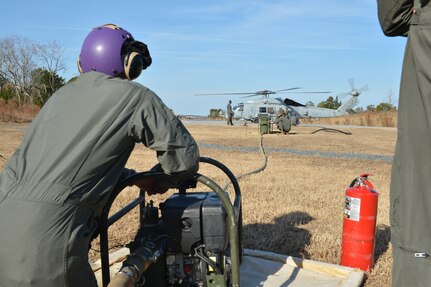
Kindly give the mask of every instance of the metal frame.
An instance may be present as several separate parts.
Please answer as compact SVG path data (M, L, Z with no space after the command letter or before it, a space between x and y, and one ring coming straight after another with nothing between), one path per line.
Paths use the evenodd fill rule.
M242 246L242 239L241 228L237 227L242 225L241 191L238 182L232 172L223 164L213 159L205 157L200 157L200 162L207 163L212 165L220 169L227 175L233 186L235 193L234 203L232 204L228 195L219 185L207 177L196 172L191 178L205 185L214 191L220 199L226 211L229 231L232 266L232 286L236 287L240 286L240 273L239 268L241 260ZM109 256L108 233L108 228L126 214L139 205L142 207L145 203L145 191L141 190L138 197L110 217L109 214L111 207L117 196L128 186L133 186L136 181L141 181L151 177L158 177L165 176L163 172L155 171L159 165L157 165L150 171L135 174L118 183L115 187L110 196L108 201L104 207L102 213L98 231L100 238L100 252L102 268L102 286L107 287L110 281ZM236 213L234 207L240 212Z

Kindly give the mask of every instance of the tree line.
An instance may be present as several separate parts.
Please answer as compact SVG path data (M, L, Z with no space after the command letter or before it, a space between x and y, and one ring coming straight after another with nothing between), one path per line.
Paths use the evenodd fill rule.
M355 112L359 113L366 112L373 112L390 111L394 111L398 109L391 103L383 102L376 106L374 105L369 105L364 108L365 107L357 107L355 108ZM317 107L332 109L336 110L337 109L342 105L342 103L338 97L337 95L334 99L331 95L326 100L318 103ZM305 106L313 106L314 108L315 104L312 101L308 101Z
M64 48L55 42L47 43L38 43L16 36L10 36L5 38L0 39L0 98L7 102L14 101L21 107L24 103L34 104L41 106L45 103L52 94L66 83L65 79L58 74L66 70L63 58Z

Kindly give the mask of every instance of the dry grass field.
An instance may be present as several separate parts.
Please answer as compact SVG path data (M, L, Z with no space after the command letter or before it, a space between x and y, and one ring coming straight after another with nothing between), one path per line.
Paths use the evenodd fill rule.
M0 99L0 121L3 122L19 122L17 123L27 122L31 121L40 109L38 106L30 104L25 103L20 106L14 101L10 101L7 103L2 99Z
M395 146L396 128L336 127L352 134L348 135L323 131L312 134L318 127L297 126L293 128L290 134L282 135L275 133L263 135L263 146L267 155L267 167L259 173L243 177L239 181L243 197L243 231L245 248L265 250L325 262L338 264L340 259L344 200L345 189L355 177L364 172L370 172L375 175L370 179L380 194L377 222L377 231L374 268L367 274L364 286L391 286L391 253L389 223L389 188L391 161L364 159L355 156L363 154L392 156ZM201 146L201 156L210 157L222 162L230 168L236 176L262 166L263 156L259 150L260 138L257 125L237 126L194 124L185 124ZM0 168L17 146L25 128L26 124L10 124L0 123ZM137 212L133 212L115 224L110 230L111 247L115 248L128 242L133 236L137 226L138 218ZM137 146L128 163L129 167L141 171L147 170L157 163L155 153L142 146ZM202 164L199 172L213 179L223 187L227 179L220 171L206 164ZM131 188L119 196L115 204L116 210L134 196L136 189ZM174 191L170 191L166 194L152 197L156 204L169 196ZM94 242L90 257L95 259L98 243ZM285 153L286 149L307 151L303 153ZM331 153L341 153L346 157L338 157ZM330 152L333 157L327 157Z
M397 119L397 111L382 111L380 112L367 112L349 115L347 116L342 116L331 118L322 118L317 120L313 119L302 119L301 121L305 123L311 123L315 122L328 124L343 125L368 126L396 127Z

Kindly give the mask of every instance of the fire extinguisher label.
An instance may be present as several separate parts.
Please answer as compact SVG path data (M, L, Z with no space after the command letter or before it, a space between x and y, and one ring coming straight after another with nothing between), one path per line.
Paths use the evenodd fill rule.
M345 199L345 203L344 214L345 218L355 221L359 221L360 217L360 213L361 199L348 196L346 196Z

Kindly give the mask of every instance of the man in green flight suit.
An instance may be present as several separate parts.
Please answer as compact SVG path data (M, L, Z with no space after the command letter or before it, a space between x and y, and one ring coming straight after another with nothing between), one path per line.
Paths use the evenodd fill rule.
M391 184L390 209L391 239L393 250L393 257L392 280L393 286L431 286L431 165L430 161L431 155L431 4L429 0L378 0L378 16L384 34L388 36L407 36L400 90L398 121L398 131L396 149L392 167Z
M233 111L231 104L232 103L231 100L229 100L227 106L226 114L227 120L227 125L233 125L232 119L234 114Z
M124 167L136 143L141 143L154 150L164 172L175 182L196 172L199 165L199 152L195 140L177 118L155 93L132 80L138 77L142 70L152 63L146 44L135 40L128 31L111 24L95 28L86 37L81 50L78 66L82 74L77 80L64 86L51 97L30 125L19 147L7 162L0 178L0 287L25 287L29 286L44 287L95 287L96 282L88 261L88 245L97 226L96 221L113 188L123 173L130 172ZM163 193L169 187L162 182L148 183L139 186L150 193Z
M292 124L289 117L288 112L287 114L283 108L280 108L276 116L277 116L274 123L275 123L277 127L281 132L281 133L286 134L291 130L291 126Z

